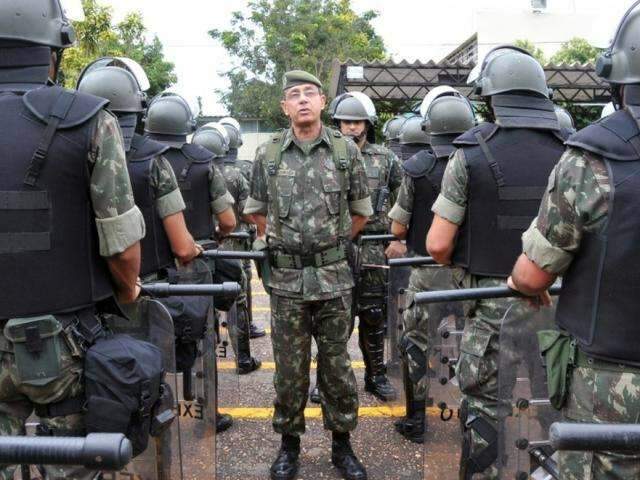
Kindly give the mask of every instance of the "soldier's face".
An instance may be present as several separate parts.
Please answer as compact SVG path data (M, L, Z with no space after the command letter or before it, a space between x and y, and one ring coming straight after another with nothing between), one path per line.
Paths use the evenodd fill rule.
M366 132L366 122L363 120L340 120L340 130L343 135L358 139L362 138Z
M286 90L281 106L286 116L289 117L293 125L308 125L320 121L321 113L325 106L326 102L326 98L317 86L312 84L303 84Z

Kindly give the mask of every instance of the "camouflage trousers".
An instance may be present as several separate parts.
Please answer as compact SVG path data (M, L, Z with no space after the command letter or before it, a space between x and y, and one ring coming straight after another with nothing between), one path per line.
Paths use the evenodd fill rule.
M507 299L492 299L469 302L466 322L460 346L460 355L456 368L456 375L462 394L470 415L479 417L487 421L496 430L498 425L498 368L500 361L500 351L499 336L501 323L509 307L526 310L530 308L523 300ZM473 429L467 429L465 433L466 443L463 447L463 451L467 450L470 458L488 446L488 442ZM475 277L466 275L463 287L491 287L505 285L505 280L486 277ZM474 476L474 479L492 480L498 478L498 469L494 463L483 472ZM517 310L511 310L510 314L517 315ZM464 468L464 457L461 461L461 468Z
M84 356L73 356L66 341L60 341L60 374L58 378L43 386L35 386L22 383L10 345L0 331L1 366L0 371L0 435L23 435L26 420L33 414L35 404L43 405L62 401L68 398L83 395L83 378ZM64 416L40 419L41 425L62 435L85 436L84 416L81 412ZM74 466L58 466L46 465L45 469L49 478L53 480L62 479L74 480L95 478L98 473ZM0 479L5 480L12 479L17 466L5 466L0 467Z
M563 411L563 416L566 421L577 422L616 423L637 423L640 419L640 374L595 368L578 367L574 369L570 378L568 399ZM558 463L562 480L621 480L640 478L640 454L601 452L560 452Z
M243 268L241 283L240 281L241 292L236 301L236 311L235 322L229 325L229 336L237 359L239 355L239 346L248 344L250 331L249 330L249 316L247 300L247 291L249 283L246 273Z
M330 431L345 432L354 430L357 424L358 404L356 381L347 348L351 327L351 317L350 313L352 298L350 291L344 291L339 297L320 301L310 301L271 294L271 332L275 364L274 384L276 393L274 404L273 428L277 433L299 435L305 432L304 408L306 404L310 382L309 375L311 359L311 338L315 339L318 349L318 375L324 427Z

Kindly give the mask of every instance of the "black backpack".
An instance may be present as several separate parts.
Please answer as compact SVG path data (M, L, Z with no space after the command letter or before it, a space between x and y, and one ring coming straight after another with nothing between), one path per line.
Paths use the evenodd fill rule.
M123 433L132 443L134 456L142 453L147 447L149 434L158 435L173 419L175 415L171 409L172 392L164 380L165 373L160 349L151 343L135 339L129 335L119 334L97 342L87 351L85 361L85 394L87 401L87 413L85 420L88 433L97 432Z

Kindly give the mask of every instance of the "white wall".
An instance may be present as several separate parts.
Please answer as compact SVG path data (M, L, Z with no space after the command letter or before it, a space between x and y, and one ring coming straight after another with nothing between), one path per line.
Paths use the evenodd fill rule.
M243 137L243 144L238 153L238 158L245 160L249 160L253 161L255 157L255 153L258 147L263 143L269 140L272 134L270 133L244 133L242 139Z

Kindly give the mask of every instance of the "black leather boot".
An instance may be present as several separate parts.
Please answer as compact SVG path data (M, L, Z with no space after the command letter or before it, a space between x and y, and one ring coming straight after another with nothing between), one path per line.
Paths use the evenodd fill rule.
M349 433L343 433L333 432L332 439L332 463L339 471L342 477L347 480L367 480L367 474L365 468L356 456L352 449L349 438Z
M280 449L277 456L270 469L270 476L271 480L290 480L294 479L298 471L299 465L300 441L300 437L291 435L283 435Z
M394 423L394 425L397 431L408 440L414 443L420 444L424 443L424 439L426 423L425 410L425 401L414 401L408 410L406 416Z
M244 309L238 309L238 331L237 340L238 374L243 375L248 374L260 368L261 366L261 362L251 356L248 316Z
M384 363L384 335L385 331L383 325L369 325L365 317L366 313L362 311L359 329L359 345L362 352L365 365L365 391L371 393L379 399L386 402L397 399L397 393L389 381L386 375L386 367Z
M253 322L249 324L249 328L250 334L249 332L250 339L254 339L259 338L266 336L266 334L265 330L260 327L256 326Z
M233 422L231 415L226 414L216 413L216 433L220 433L226 431L232 426Z

